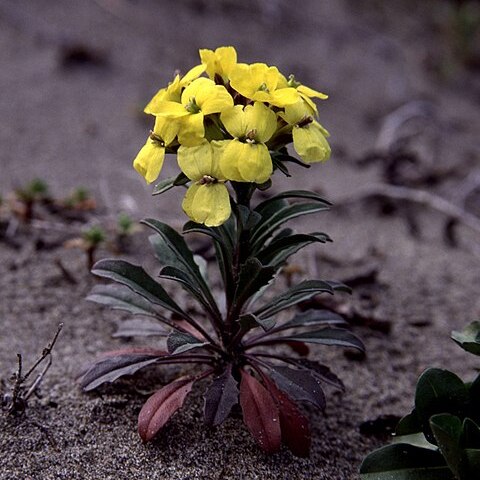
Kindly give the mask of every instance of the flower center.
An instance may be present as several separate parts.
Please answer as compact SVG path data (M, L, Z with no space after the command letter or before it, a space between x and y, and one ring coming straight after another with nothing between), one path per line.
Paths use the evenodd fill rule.
M258 89L259 91L263 91L267 93L269 93L269 90L267 85L265 82L261 84Z
M152 131L150 131L150 133L149 137L152 142L160 146L161 147L165 147L165 143L161 137Z
M197 104L194 97L192 97L188 100L190 101L185 105L185 109L190 113L194 114L199 113L201 109L200 108Z
M257 130L255 129L251 129L250 132L249 130L245 136L245 142L251 144L257 143L255 138L257 133Z
M198 182L199 185L209 185L214 184L218 182L217 179L209 175L204 175Z

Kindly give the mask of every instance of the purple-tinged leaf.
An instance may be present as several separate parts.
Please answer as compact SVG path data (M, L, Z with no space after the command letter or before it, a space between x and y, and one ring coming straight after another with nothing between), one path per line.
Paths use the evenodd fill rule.
M150 397L148 399L140 411L138 419L138 432L143 442L148 442L156 435L167 422L183 405L187 395L191 390L195 380L190 378L179 379L165 386Z
M275 382L277 386L289 396L297 401L304 401L312 404L318 408L324 409L326 405L325 395L319 382L309 371L293 369L288 367L271 366L269 375Z
M328 281L317 280L307 280L296 285L285 292L273 298L265 305L256 310L254 314L262 318L268 318L285 309L291 307L320 293L328 293L333 294L334 290Z
M336 376L327 366L311 360L305 359L289 359L289 363L291 363L300 368L309 370L313 376L322 382L326 383L343 391L345 390L344 384L341 379Z
M105 383L110 383L125 375L131 375L143 368L159 361L159 359L164 357L169 354L163 351L150 349L136 349L135 351L127 350L120 350L103 354L101 359L89 366L81 378L81 387L86 391L92 390Z
M311 442L311 438L308 419L303 415L289 396L279 389L267 375L263 375L263 380L267 388L273 397L279 410L279 414L282 440L285 445L291 450L294 455L304 458L309 456Z
M321 310L311 309L304 312L296 314L292 319L283 324L278 326L276 330L285 329L296 327L318 325L332 326L333 325L346 325L347 323L341 316L328 310Z
M98 276L112 280L129 288L149 301L181 316L185 315L183 311L170 297L163 287L147 274L143 268L122 260L115 260L105 259L96 263L92 269L92 273Z
M193 349L202 347L209 344L208 342L202 341L196 337L188 333L184 332L172 331L167 339L167 345L168 351L171 355L183 353Z
M244 421L248 429L262 450L268 453L274 453L280 449L281 441L281 433L278 408L272 396L266 388L257 380L243 369L241 372L240 397L240 404L242 409Z
M303 342L286 342L286 345L299 355L305 357L309 355L310 351L309 347Z
M363 343L356 335L345 329L327 327L322 329L306 332L298 333L283 337L276 337L266 340L265 343L279 343L288 341L310 343L334 346L352 347L364 352L365 348Z
M156 310L152 303L139 294L122 285L96 285L89 294L86 299L92 302L107 306L111 308L126 311L135 315L142 315L152 317L162 317Z
M204 409L205 421L206 425L214 426L219 425L224 422L229 415L233 406L237 404L239 393L238 384L232 375L230 364L222 374L214 379L208 388L205 397L205 405Z
M272 317L264 319L260 319L260 318L250 313L247 313L239 317L238 321L241 327L245 332L259 326L266 332L272 329L275 325L275 321Z
M170 331L161 326L159 323L147 319L143 319L135 318L137 319L126 320L121 323L116 332L111 336L116 337L131 337L140 336L144 337L151 336L157 336L164 337L169 335Z

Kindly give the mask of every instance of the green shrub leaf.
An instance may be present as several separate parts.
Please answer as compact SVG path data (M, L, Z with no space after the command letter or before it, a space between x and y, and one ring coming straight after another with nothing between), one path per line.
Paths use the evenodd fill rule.
M439 452L406 444L397 443L380 448L371 453L364 459L360 468L360 476L362 480L454 480L454 476Z
M480 321L476 321L469 324L464 330L460 331L452 331L452 339L466 351L480 356Z

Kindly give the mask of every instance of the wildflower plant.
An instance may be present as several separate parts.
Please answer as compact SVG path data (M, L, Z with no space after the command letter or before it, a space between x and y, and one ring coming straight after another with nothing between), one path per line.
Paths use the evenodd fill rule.
M320 409L325 407L324 384L343 389L342 381L326 366L305 357L307 343L364 349L362 342L346 328L341 317L328 311L311 310L284 316L285 311L318 294L350 290L341 283L317 279L302 281L280 294L266 293L291 256L307 245L331 242L327 234L316 231L303 235L283 225L291 219L327 210L331 204L314 192L303 190L285 191L259 202L253 199L255 192L269 190L273 173L277 170L290 177L288 166L293 163L306 168L329 157L328 132L317 122L318 112L314 99L326 99L325 95L301 84L292 76L286 78L274 67L259 63L249 65L238 62L234 47L222 47L215 50L200 50L201 63L182 76L178 75L155 95L144 111L155 118L154 127L134 161L134 167L150 184L159 177L167 153L175 153L180 171L177 176L162 180L155 186L154 196L176 187L186 187L182 208L190 219L184 226L183 235L195 233L207 236L213 244L224 291L212 290L202 261L192 252L183 236L165 223L152 219L142 221L154 231L151 242L161 267L158 282L141 267L122 260L102 260L93 267L93 274L115 281L117 285L97 285L89 296L90 300L144 317L124 322L116 336L157 336L166 338L166 348L134 348L107 353L87 369L80 382L87 391L149 366L171 364L193 364L194 369L160 389L149 398L139 414L138 429L143 441L150 441L181 406L196 383L205 387L204 419L208 425L218 425L225 421L237 404L241 407L245 424L261 448L269 453L279 450L282 442L297 456L309 455L310 437L308 422L299 404L306 402ZM181 286L203 311L200 316L176 302L163 286L173 281ZM291 142L300 159L289 155L287 147Z
M480 374L471 381L465 382L451 371L437 368L429 368L418 379L415 395L414 408L411 413L402 418L396 428L394 443L380 448L372 452L364 459L360 468L361 480L472 480L478 477L480 470ZM480 356L480 322L476 321L467 326L464 330L451 332L453 340L465 351Z

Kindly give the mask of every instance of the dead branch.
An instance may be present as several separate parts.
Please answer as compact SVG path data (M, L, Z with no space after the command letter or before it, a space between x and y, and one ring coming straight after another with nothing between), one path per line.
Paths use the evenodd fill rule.
M378 197L399 201L416 203L437 211L458 222L468 227L475 232L480 233L480 219L453 203L435 194L422 190L405 187L382 184L376 184L359 190L352 195L343 198L336 202L336 206L345 207L355 203Z

